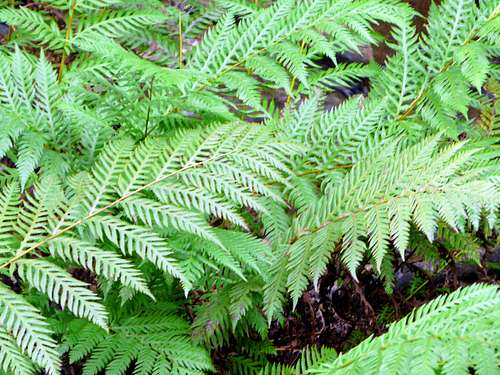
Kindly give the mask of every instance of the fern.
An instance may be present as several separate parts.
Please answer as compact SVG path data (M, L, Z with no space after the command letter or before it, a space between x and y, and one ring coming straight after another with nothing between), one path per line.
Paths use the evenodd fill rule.
M257 374L262 375L293 375L305 373L308 369L316 367L323 363L327 363L337 357L335 350L324 347L320 349L316 349L315 347L306 347L302 352L295 365L291 366L280 364L268 364Z
M269 339L269 327L285 322L288 300L293 311L310 285L317 289L332 260L346 267L356 281L362 264L369 262L389 294L394 286L394 264L409 256L432 261L481 261L480 251L498 223L497 70L493 60L498 54L498 4L492 0L444 0L431 6L423 34L414 26L415 10L398 0L283 0L259 2L243 0L172 3L130 0L50 0L35 4L0 1L0 118L0 372L11 374L60 373L62 352L85 373L136 374L182 373L197 374L226 370L243 373L397 373L410 368L416 372L465 373L472 367L479 373L494 373L496 288L478 285L438 299L391 327L388 333L339 356L327 349L308 348L295 365L267 363L275 351ZM394 52L382 63L344 63L341 56L384 41ZM325 112L333 92L361 81L370 83L367 95L352 96ZM375 31L382 21L392 27L387 41Z
M427 122L433 128L440 110L446 111L439 119L441 124L459 112L465 113L472 100L458 70L448 67L431 77L424 66L428 61L419 57L417 41L409 19L395 21L396 55L387 62L386 68L375 75L375 86L366 101L352 99L322 118L319 108L320 99L314 97L300 106L293 118L278 122L276 126L309 146L305 158L296 159L297 168L306 174L313 173L321 184L322 194L319 199L312 197L301 211L292 227L294 235L286 253L289 275L287 284L281 277L270 281L266 288L266 305L275 306L282 297L277 297L285 290L291 293L295 305L310 281L303 263L312 255L304 244L318 231L330 227L344 235L342 259L356 279L356 270L367 251L374 260L378 273L392 241L403 258L408 245L410 230L409 222L413 220L432 242L440 219L456 230L463 230L467 219L478 229L482 211L486 211L492 226L498 201L495 184L491 178L495 174L493 164L487 167L488 159L460 142L440 150L438 138L428 139L412 145L398 139L397 123L406 126L410 122ZM444 4L447 10L443 15L431 12L430 18L446 18L452 14L465 17L462 13L446 12L457 5ZM432 112L428 98L438 92ZM316 274L324 267L325 260L317 266ZM450 64L451 57L442 59L444 64ZM479 8L472 6L474 13L478 18ZM267 310L269 315L278 310L274 307ZM480 159L487 163L476 169ZM432 80L432 92L425 91ZM325 147L334 150L325 154ZM478 29L471 26L471 34ZM278 258L276 264L286 262Z
M389 249L391 239L403 259L408 245L410 229L408 222L412 219L431 242L435 237L439 218L456 230L463 229L467 218L477 230L479 223L479 213L486 209L494 217L498 200L496 187L485 168L474 169L474 150L461 151L465 144L456 144L436 153L439 138L435 137L401 151L395 151L395 146L384 147L369 159L356 164L337 185L301 214L294 225L299 237L290 246L290 257L288 269L291 273L289 278L288 289L296 302L307 285L307 272L302 263L297 263L298 259L307 259L312 253L308 255L304 243L311 241L320 232L328 227L346 234L343 243L343 260L354 277L367 249L374 260L379 273L382 262ZM359 237L368 236L367 244ZM390 154L394 154L394 159L385 159ZM300 277L292 276L296 271Z
M27 302L24 298L18 295L3 285L0 285L1 305L1 319L2 325L6 330L10 331L16 342L23 352L28 355L33 362L46 369L49 374L56 374L59 372L60 362L56 349L56 343L50 336L50 331L45 320L38 310Z
M226 173L227 187L232 186L230 195L225 195L227 189L207 188L236 210L235 204L245 203L252 198L239 198L250 193L259 193L260 178L267 180L267 170L278 176L284 172L275 168L284 165L278 158L284 158L284 153L293 150L293 144L277 143L266 129L236 125L215 128L210 136L195 133L189 138L198 146L185 149L174 149L179 143L157 143L164 145L157 168L147 169L137 168L145 148L140 144L134 153L130 140L119 140L105 148L96 164L94 171L84 184L91 189L67 198L54 177L44 179L35 187L36 195L27 197L15 223L10 220L10 205L18 203L7 198L16 190L11 189L4 192L7 216L6 225L16 225L20 244L9 263L14 263L19 276L30 285L47 295L62 308L66 307L78 316L84 317L106 328L106 314L94 295L68 274L49 262L18 259L38 248L47 248L52 256L74 262L111 280L118 280L125 285L154 298L137 268L133 264L120 257L110 249L116 248L126 256L137 255L181 280L188 291L192 281L183 273L167 241L175 232L189 234L200 240L203 247L207 246L214 259L222 267L228 267L244 278L238 260L261 273L262 260L252 255L247 248L261 248L261 255L267 254L266 246L237 232L227 234L212 229L204 216L212 214L211 210L205 213L204 206L173 206L154 199L153 191L147 192L148 187L177 180L188 187L193 177L182 180L181 175L197 165L198 177L210 176L211 164L217 165ZM246 164L238 161L246 155L242 150L238 158L231 159L230 155L243 145L255 145L248 154L249 159L259 161L259 148L273 152L260 161L265 172L254 171L255 177L245 174ZM143 181L140 186L126 195L117 195L114 189L120 180L127 186L137 186L137 181ZM114 216L105 215L103 211L114 206L121 207ZM81 226L81 232L67 233L76 226ZM23 334L14 332L14 336L20 340ZM54 365L36 360L48 368ZM42 354L28 353L33 356L46 355L41 347ZM267 143L262 143L264 134L268 135ZM162 237L162 233L167 233L167 240Z

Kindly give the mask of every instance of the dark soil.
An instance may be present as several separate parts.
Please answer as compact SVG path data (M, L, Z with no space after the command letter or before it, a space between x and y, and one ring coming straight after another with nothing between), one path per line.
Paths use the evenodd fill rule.
M386 292L382 282L378 280L370 269L364 269L359 276L359 283L355 282L345 271L336 271L340 269L339 264L331 263L328 272L321 278L317 291L311 286L299 302L295 311L287 310L284 326L275 324L270 331L270 337L278 349L280 362L293 363L305 346L328 346L343 352L353 347L370 335L379 335L385 332L388 324L401 318L416 308L440 295L477 282L492 283L500 283L500 247L485 252L482 262L486 267L465 263L451 264L442 271L427 278L425 270L427 266L424 262L400 262L397 267L395 286L392 296Z

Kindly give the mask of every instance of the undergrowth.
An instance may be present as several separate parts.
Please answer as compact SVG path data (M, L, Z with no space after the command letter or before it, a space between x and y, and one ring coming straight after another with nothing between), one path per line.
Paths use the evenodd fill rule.
M307 289L316 287L335 259L355 283L367 268L380 279L389 295L395 287L395 264L411 256L440 265L463 261L481 263L481 238L494 238L500 198L498 167L498 65L492 63L499 54L500 28L499 8L496 0L444 0L430 9L423 32L416 32L415 21L420 15L400 0L285 0L257 2L240 0L170 4L158 0L51 0L32 2L0 0L0 20L7 29L0 38L0 374L59 374L62 366L73 365L84 374L198 374L226 371L243 374L395 374L399 373L496 374L500 296L496 286L477 284L437 298L390 326L384 335L368 338L345 354L326 347L306 347L296 364L277 364L268 326L284 324L286 311L296 308ZM339 56L385 43L392 51L383 63L339 63ZM369 94L350 96L335 108L324 108L329 93L368 80ZM231 349L229 368L218 368L212 354ZM379 24L390 25L390 36L376 33Z

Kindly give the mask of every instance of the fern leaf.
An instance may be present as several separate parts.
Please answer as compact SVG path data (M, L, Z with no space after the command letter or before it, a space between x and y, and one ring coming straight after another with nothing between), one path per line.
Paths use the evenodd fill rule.
M14 182L9 184L2 188L0 192L0 243L3 245L5 241L10 239L10 232L15 224L17 218L18 212L19 195L20 191L17 183Z
M3 327L11 332L17 343L24 353L28 354L32 360L46 370L48 374L55 375L59 373L60 363L56 349L56 343L50 336L50 331L47 324L36 308L26 302L22 296L18 295L7 288L2 284L0 284L0 321Z
M344 230L346 234L343 241L343 254L342 258L348 269L357 282L356 270L361 262L366 249L366 245L359 237L363 235L363 230L364 222L360 218L353 216L344 222Z
M16 164L21 180L21 187L24 188L30 176L39 165L44 150L45 142L43 135L39 133L31 132L26 132L20 137L18 145L18 158Z
M290 258L287 267L288 271L289 271L287 283L287 287L291 294L294 310L298 301L298 300L306 288L308 283L306 268L308 259L311 255L311 246L309 237L303 237L289 247Z
M63 236L51 240L48 247L52 255L57 256L63 259L74 262L90 270L111 280L119 281L123 284L128 286L153 298L140 272L135 268L131 262L121 258L112 252L103 250L87 242L68 236Z
M118 181L121 195L126 195L152 181L154 168L166 146L165 142L160 139L148 138L136 148L130 158L130 161L120 177Z
M111 196L114 191L114 187L119 177L123 172L132 149L133 145L130 139L124 139L112 143L103 150L93 170L92 186L85 200L86 214L90 214L105 205L111 201Z
M45 119L46 126L48 129L49 135L50 133L54 139L56 130L56 120L54 112L56 104L55 101L60 96L57 84L57 78L55 73L51 66L42 53L37 63L35 71L35 92L34 97L36 105Z
M287 262L288 260L285 254L286 247L283 247L275 253L276 260L274 260L272 265L269 270L269 274L266 278L266 284L264 291L263 299L265 308L265 312L268 320L269 325L273 319L280 316L282 312L282 305L284 301L287 284Z
M216 243L222 247L222 245L219 241L203 218L198 214L173 206L167 206L146 198L137 198L133 197L124 203L124 207L125 211L130 218L135 221L141 221L150 226L156 225L165 228L174 228L177 230L187 232Z
M46 226L48 222L49 215L57 209L63 197L59 183L55 178L47 177L35 185L35 192L34 196L28 194L24 203L23 208L19 211L15 230L18 233L22 240L19 246L18 251L24 250L32 246L40 240L46 234Z
M165 241L152 231L143 227L129 224L116 218L104 216L99 216L88 222L88 225L94 235L101 240L108 239L113 243L126 255L137 254L144 259L149 260L159 268L181 279L185 279L178 267L175 260L171 257L172 253Z
M99 302L98 296L87 289L88 285L75 279L69 274L62 269L47 261L43 260L21 260L16 263L20 277L28 283L32 287L49 296L49 298L60 305L64 310L65 306L77 316L87 318L95 324L107 329L107 315L105 309Z
M366 218L367 226L369 237L369 242L370 250L374 258L377 269L380 272L382 261L388 249L388 241L387 234L389 231L389 218L385 209L386 208L375 208L369 212Z
M148 26L154 25L160 23L166 19L162 13L156 12L146 12L117 11L115 12L107 12L101 17L93 17L85 19L85 21L78 25L80 30L75 38L74 43L77 43L80 39L84 40L90 38L94 35L101 35L107 38L112 39L119 37L123 37L129 33L143 29Z
M203 189L168 181L159 184L152 189L155 194L162 203L176 205L174 206L184 207L189 210L196 210L202 212L221 218L241 227L247 229L248 225L241 216L237 212L234 206L215 194L208 192Z
M26 374L31 375L35 375L36 373L35 369L31 361L24 356L20 350L14 338L5 330L1 327L0 332L0 341L2 344L0 347L0 368L7 373L11 373L15 375L21 375Z
M487 57L487 52L485 46L479 42L473 42L459 48L456 53L458 63L460 63L462 74L479 92L481 92L481 88L486 80L489 70L489 61Z

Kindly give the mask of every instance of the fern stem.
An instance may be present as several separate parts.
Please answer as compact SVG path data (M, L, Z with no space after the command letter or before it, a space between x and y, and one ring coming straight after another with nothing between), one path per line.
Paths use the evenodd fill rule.
M61 81L66 58L66 49L69 43L70 33L71 35L71 29L73 21L73 17L75 8L76 8L77 0L73 0L68 16L66 24L66 28L65 37L62 54L58 72L58 80Z
M219 155L214 156L205 160L196 163L188 164L179 169L152 181L124 195L107 205L88 214L87 215L55 233L46 237L29 248L21 252L6 262L0 265L0 269L6 268L24 256L44 245L51 240L56 238L82 224L88 220L115 206L124 201L132 196L150 188L150 187L184 171L201 166L211 161L215 161L237 152L236 149L229 152Z
M313 175L317 175L322 173L325 171L317 169L312 169L314 170L310 170L300 173L298 173L297 176ZM354 166L351 164L338 164L332 167L334 168L331 169L350 169Z
M179 9L178 23L179 37L179 67L182 68L183 66L183 43L182 24L182 13Z
M153 94L154 82L155 75L154 77L154 74L151 80L149 96L149 100L147 112L147 115L145 123L144 137L145 139L148 135L148 129L150 118L151 107Z
M292 79L290 86L290 92L287 97L286 104L288 106L290 104L292 96L292 93L295 86L296 80L297 77L295 75ZM305 46L305 42L306 41L302 40L300 48L300 52L302 53Z

